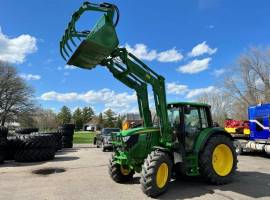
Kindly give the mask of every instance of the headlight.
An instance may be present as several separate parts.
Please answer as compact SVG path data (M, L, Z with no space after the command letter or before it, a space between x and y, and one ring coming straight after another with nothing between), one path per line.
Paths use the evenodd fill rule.
M128 142L127 141L130 137L131 136L127 136L122 138L124 142Z

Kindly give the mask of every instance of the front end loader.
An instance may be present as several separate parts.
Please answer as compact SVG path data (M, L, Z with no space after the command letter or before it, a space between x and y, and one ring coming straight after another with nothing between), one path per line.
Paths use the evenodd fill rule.
M137 95L139 112L143 122L143 127L134 128L122 131L112 135L114 151L109 163L109 173L112 179L116 182L123 183L129 181L133 178L134 173L141 173L140 182L144 193L149 196L155 197L165 192L168 188L172 176L176 177L187 176L202 176L207 181L213 184L224 184L231 181L237 165L237 159L231 136L222 128L213 127L213 123L211 117L210 106L200 103L183 102L167 103L165 88L165 78L155 72L134 55L128 52L125 48L119 47L119 42L115 28L119 20L119 11L116 5L107 3L95 4L86 2L74 13L68 26L60 43L60 52L63 58L67 60L67 64L86 69L93 69L98 65L107 68L116 79L135 91ZM82 14L87 11L101 12L101 17L94 27L90 30L79 31L76 27L76 23ZM152 88L155 103L157 123L153 123L149 106L148 91L147 87L149 84ZM80 43L78 47L73 51L76 41Z

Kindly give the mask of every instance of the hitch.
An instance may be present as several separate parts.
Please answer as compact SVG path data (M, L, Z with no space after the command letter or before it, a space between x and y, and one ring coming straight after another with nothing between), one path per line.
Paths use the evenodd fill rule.
M62 57L66 60L68 65L73 65L78 67L91 69L102 62L106 58L118 47L119 41L115 29L118 23L119 19L119 11L116 5L105 3L97 4L86 2L72 15L71 21L68 24L68 26L60 42L60 53ZM95 11L104 13L94 27L90 30L78 31L76 28L76 23L80 18L82 14L87 11ZM80 42L79 46L75 51L71 48L71 44L75 47L77 47L76 40Z

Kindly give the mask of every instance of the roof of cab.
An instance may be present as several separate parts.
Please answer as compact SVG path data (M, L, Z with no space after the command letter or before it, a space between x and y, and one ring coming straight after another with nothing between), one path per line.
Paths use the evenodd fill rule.
M175 106L189 106L187 105L191 106L195 106L199 107L197 106L202 107L209 107L211 106L205 103L197 102L170 102L169 104L168 102L168 107L172 105Z

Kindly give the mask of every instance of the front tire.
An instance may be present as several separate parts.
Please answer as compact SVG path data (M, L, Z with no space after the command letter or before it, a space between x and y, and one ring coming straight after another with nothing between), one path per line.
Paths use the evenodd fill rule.
M201 176L208 182L212 184L219 185L225 184L231 182L237 166L237 157L235 149L233 143L229 137L222 135L217 135L210 138L205 145L205 146L200 155L199 161L200 171Z
M140 180L142 191L148 196L154 197L158 196L163 193L168 189L169 182L171 178L172 164L172 162L168 154L161 151L152 151L145 160L144 164L142 167L141 177Z
M111 177L114 181L118 183L122 183L127 182L133 179L134 171L135 170L131 170L127 168L129 167L123 166L119 164L114 161L114 155L112 155L111 159L109 161L109 173Z

